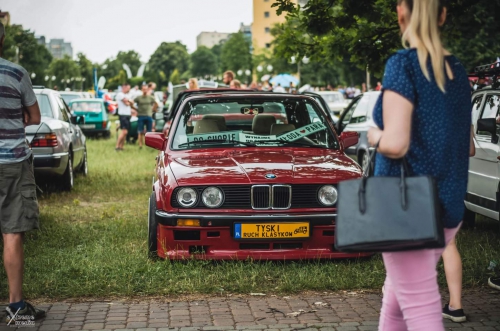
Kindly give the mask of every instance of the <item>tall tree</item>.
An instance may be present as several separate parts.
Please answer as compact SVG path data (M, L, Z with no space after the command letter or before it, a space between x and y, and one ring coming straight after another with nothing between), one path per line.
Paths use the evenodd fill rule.
M81 83L81 88L84 89L93 85L93 67L94 67L91 61L82 53L78 53L76 62L79 68L81 76L80 78L84 79Z
M311 0L302 8L291 0L275 0L274 6L279 14L287 13L287 21L279 26L278 37L275 41L275 47L281 56L306 55L312 58L325 58L347 60L355 64L361 69L369 68L373 72L380 74L389 55L402 47L394 2L383 0ZM500 21L494 17L494 13L500 12L500 0L462 0L460 1L450 1L448 5L448 21L443 30L443 36L448 47L453 50L469 69L480 63L492 61L500 54L500 45L495 38L500 30Z
M123 64L127 64L130 68L131 69L132 77L134 77L137 75L139 67L143 64L142 63L140 59L140 55L135 51L134 50L130 50L128 51L122 51L118 52L118 53L115 60L116 61L121 65L119 66L123 66Z
M150 70L157 72L159 79L158 83L164 86L168 83L163 77L170 77L173 71L176 69L180 72L184 72L188 69L189 57L186 46L177 40L176 42L172 43L162 42L152 55L149 61Z
M215 55L216 59L217 73L215 73L219 75L222 74L221 56L222 46L221 44L216 44L218 45L215 45L209 50Z
M30 73L33 84L45 84L45 72L52 60L52 56L45 46L46 45L39 44L33 33L29 30L24 30L21 25L8 25L5 30L4 53L4 57L8 60L17 63L25 68Z
M209 75L213 75L217 74L217 59L215 55L211 51L211 50L204 46L199 46L196 51L191 54L190 58L191 66L190 70L192 75L199 77L203 77Z
M67 87L73 85L76 77L80 77L81 75L79 68L76 62L69 57L70 56L65 55L62 59L56 59L49 65L48 72L49 76L56 76L56 84L61 83L61 86Z
M239 32L231 35L227 41L223 44L221 51L221 65L223 71L228 70L236 71L241 70L252 70L252 57L250 51L250 44L244 37L243 33Z

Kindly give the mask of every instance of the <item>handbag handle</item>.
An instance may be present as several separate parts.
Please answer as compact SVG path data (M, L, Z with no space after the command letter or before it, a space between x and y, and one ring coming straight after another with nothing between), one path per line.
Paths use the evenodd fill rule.
M360 187L358 191L359 209L361 214L364 214L366 211L366 186L367 180L369 176L368 169L371 164L373 156L375 155L377 150L379 146L380 140L378 141L373 150L369 155L368 161L363 170L363 177L360 183ZM407 198L407 192L406 177L409 176L409 171L407 161L404 156L401 160L401 179L400 183L401 201L401 205L403 210L407 210L408 203Z

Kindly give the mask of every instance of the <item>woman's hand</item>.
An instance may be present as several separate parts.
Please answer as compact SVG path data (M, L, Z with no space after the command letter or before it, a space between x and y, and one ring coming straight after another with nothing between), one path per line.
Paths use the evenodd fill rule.
M370 146L374 147L380 140L384 131L381 130L377 127L371 127L368 132L367 136Z

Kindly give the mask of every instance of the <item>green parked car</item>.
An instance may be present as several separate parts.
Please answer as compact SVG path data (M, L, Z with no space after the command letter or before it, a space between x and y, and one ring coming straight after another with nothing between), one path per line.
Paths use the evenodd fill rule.
M73 115L78 116L84 116L85 119L84 124L78 124L86 136L102 136L106 138L110 138L110 123L104 102L100 99L75 99L70 101L69 107Z

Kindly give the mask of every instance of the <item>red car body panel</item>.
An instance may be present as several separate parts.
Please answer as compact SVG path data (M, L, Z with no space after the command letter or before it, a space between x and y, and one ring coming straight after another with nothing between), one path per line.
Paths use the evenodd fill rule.
M334 243L336 208L293 208L281 210L174 208L171 203L174 189L180 186L214 186L235 185L250 186L256 184L285 184L289 185L312 184L335 184L343 180L358 178L362 176L362 170L357 163L345 155L343 142L339 139L341 148L337 150L321 148L293 147L240 147L206 148L186 150L171 150L169 141L157 157L156 178L154 189L156 198L157 234L157 252L159 257L171 259L195 258L200 259L265 259L263 260L353 258L372 255L369 253L344 253L335 250ZM233 237L233 223L237 221L259 223L280 222L284 220L310 222L311 232L309 238L240 240ZM191 227L176 226L178 219L199 219L201 226ZM273 180L266 179L265 174L274 173L278 177ZM175 128L179 116L174 121Z

